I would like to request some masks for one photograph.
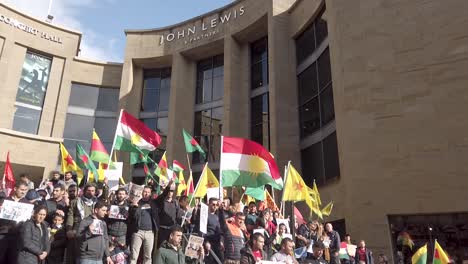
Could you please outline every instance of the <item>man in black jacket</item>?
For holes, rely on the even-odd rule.
[[[117,242],[121,246],[128,245],[127,240],[127,227],[129,212],[129,206],[127,200],[127,192],[125,188],[119,188],[116,193],[116,199],[111,203],[109,212],[112,212],[112,210],[119,210],[117,215],[110,213],[107,219],[108,231],[110,237],[112,241]]]
[[[107,213],[107,205],[102,201],[98,201],[94,207],[93,214],[85,218],[80,222],[77,235],[79,246],[79,255],[80,263],[86,263],[87,260],[91,263],[96,262],[101,262],[104,258],[108,264],[112,263],[109,251],[109,240],[107,230],[107,226],[104,220]]]
[[[130,246],[131,253],[130,264],[136,264],[138,259],[139,254],[142,244],[144,253],[143,260],[143,264],[150,264],[152,259],[152,254],[154,246],[156,232],[158,229],[158,208],[155,200],[151,198],[152,187],[146,185],[143,190],[141,201],[132,201],[130,209],[130,216],[128,228],[131,235],[131,248]]]
[[[312,264],[327,264],[327,262],[322,258],[325,247],[322,241],[316,241],[313,245],[313,254],[306,259],[303,263]]]
[[[156,202],[159,210],[158,214],[159,218],[159,227],[158,234],[157,247],[159,248],[162,242],[168,239],[171,233],[171,228],[175,225],[180,223],[183,215],[183,211],[181,210],[177,199],[175,199],[174,193],[175,189],[175,185],[171,179],[161,195],[157,197]]]
[[[327,223],[325,226],[326,232],[330,239],[330,244],[329,249],[330,247],[330,264],[340,264],[339,253],[341,242],[339,233],[333,230],[333,227],[331,223]]]

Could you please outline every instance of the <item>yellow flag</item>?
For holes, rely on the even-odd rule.
[[[104,175],[104,171],[107,164],[101,163],[99,163],[98,170],[97,169],[98,175],[98,182],[103,182],[105,177]],[[88,181],[90,182],[94,182],[94,174],[93,174],[90,169],[88,172]]]
[[[219,187],[219,183],[212,171],[209,168],[206,163],[199,180],[198,186],[196,190],[195,191],[194,197],[203,197],[206,195],[207,191],[208,188],[212,188]]]
[[[412,264],[426,264],[427,262],[427,244],[425,244],[425,245],[419,248],[412,257],[411,262],[412,260]]]
[[[294,167],[289,163],[286,179],[283,190],[283,194],[282,201],[299,201],[310,200],[307,186],[304,182],[302,178]]]
[[[177,196],[181,196],[183,191],[184,192],[187,188],[187,185],[185,181],[184,174],[183,176],[183,171],[179,171],[179,175],[178,177],[179,183],[177,189]]]
[[[66,173],[68,171],[76,172],[78,184],[80,184],[82,179],[83,179],[83,173],[82,169],[78,167],[76,163],[68,152],[65,147],[61,142],[60,144],[60,148],[62,160],[61,158],[61,165],[62,173]]]
[[[333,207],[333,202],[329,202],[322,210],[321,209],[322,215],[327,216],[329,216],[331,214]]]
[[[315,213],[320,219],[323,219],[322,211],[321,211],[317,202],[313,199],[308,199],[305,201],[309,208],[311,212]]]
[[[435,239],[434,254],[434,262],[432,263],[443,264],[447,264],[450,262],[449,258],[447,254],[442,248],[439,243]]]
[[[318,204],[318,205],[322,205],[319,192],[315,181],[314,179],[313,188],[315,194],[315,198]]]

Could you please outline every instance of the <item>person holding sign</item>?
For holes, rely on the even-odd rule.
[[[199,251],[198,254],[199,258],[197,259],[186,257],[182,250],[181,245],[183,233],[183,229],[180,226],[176,225],[170,228],[170,232],[169,239],[163,242],[157,252],[154,264],[155,263],[162,264],[177,264],[200,263],[203,261],[204,253],[203,247],[199,247]]]
[[[117,242],[119,246],[123,246],[127,245],[127,229],[129,210],[129,206],[127,200],[127,192],[125,188],[121,188],[117,190],[115,200],[111,203],[110,207],[110,211],[107,219],[108,231],[109,235],[113,240]]]
[[[113,263],[110,257],[109,246],[109,241],[106,224],[103,220],[107,213],[107,205],[102,201],[98,201],[94,207],[93,214],[83,219],[80,223],[77,234],[79,245],[79,264],[97,264],[101,263],[104,258],[108,264],[112,264]]]
[[[0,263],[15,263],[17,256],[17,227],[18,223],[14,220],[0,219]],[[5,201],[11,201],[15,203],[29,203],[25,197],[28,190],[28,185],[21,181],[17,181],[13,191],[10,197],[4,198],[3,202],[2,200],[0,208],[2,208],[4,202]]]
[[[47,213],[47,208],[43,206],[38,206],[34,211],[32,219],[25,222],[21,225],[20,232],[19,252],[17,260],[17,264],[27,264],[42,263],[46,258],[50,249],[49,233],[46,225],[44,221],[46,217]]]

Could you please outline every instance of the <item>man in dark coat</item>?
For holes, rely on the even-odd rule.
[[[263,249],[265,241],[265,238],[263,234],[259,233],[256,233],[251,236],[251,240],[247,246],[241,249],[241,257],[240,264],[254,264],[262,260],[268,260],[266,252]]]

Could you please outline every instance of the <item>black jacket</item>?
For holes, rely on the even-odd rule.
[[[40,255],[44,252],[50,252],[50,241],[49,243],[47,224],[43,222],[40,224],[40,228],[33,220],[29,220],[24,222],[19,229],[20,234],[19,239],[19,252],[17,262],[17,264],[33,264],[40,263],[38,257]]]
[[[328,234],[328,235],[330,239],[330,244],[329,249],[330,247],[330,253],[338,252],[340,249],[341,242],[339,233],[337,231],[333,230]]]
[[[131,205],[129,211],[128,226],[128,232],[131,234],[136,233],[140,224],[141,210],[140,206],[143,202],[141,199],[139,202],[139,206],[135,206]],[[152,217],[153,231],[154,231],[158,230],[159,226],[159,221],[158,212],[159,212],[156,200],[150,198],[149,202],[152,212]]]
[[[374,264],[374,261],[372,252],[370,250],[366,248],[365,251],[366,259],[366,263],[369,264]],[[359,257],[358,252],[360,248],[359,247],[356,249],[355,260],[358,264],[359,262]]]
[[[106,220],[108,228],[108,232],[109,236],[118,237],[125,236],[127,233],[127,229],[129,218],[128,216],[127,219],[119,219],[107,218]],[[114,205],[118,205],[120,210],[121,214],[127,214],[129,217],[129,208],[130,208],[127,201],[124,201],[123,205],[119,205],[117,203],[119,202],[115,201],[111,204]]]
[[[88,216],[81,221],[78,230],[77,234],[79,243],[79,255],[81,259],[97,260],[101,260],[106,257],[110,256],[109,249],[109,240],[107,230],[107,226],[104,220],[100,222],[102,230],[102,235],[95,235],[90,232],[89,227],[93,222],[94,219],[93,216]]]
[[[51,243],[50,247],[50,251],[47,257],[47,264],[62,263],[65,255],[65,249],[67,245],[66,231],[64,225],[63,227],[57,230],[55,229],[51,229],[50,239]],[[53,235],[52,231],[56,231]]]
[[[241,255],[240,251],[244,246],[245,241],[243,232],[236,226],[234,224],[226,223],[225,215],[223,210],[218,210],[218,215],[221,228],[223,232],[225,251],[224,255],[225,259],[233,260],[237,260],[237,261],[241,259]]]

